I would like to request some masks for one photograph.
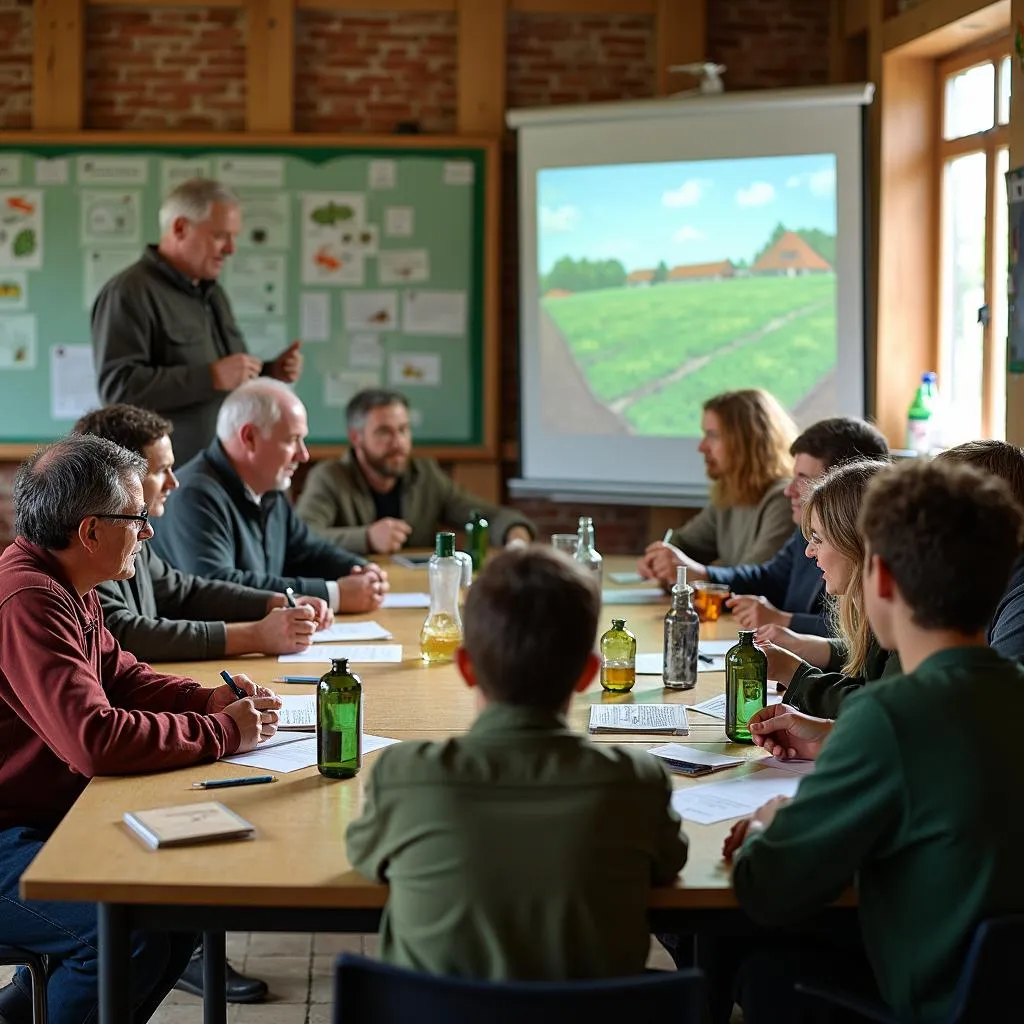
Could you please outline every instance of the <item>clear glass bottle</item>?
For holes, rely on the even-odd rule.
[[[595,545],[595,532],[592,518],[588,516],[580,516],[578,521],[577,544],[575,555],[576,561],[595,575],[600,586],[603,576],[603,560]]]
[[[466,549],[472,560],[472,567],[474,572],[479,572],[482,568],[486,559],[489,545],[489,523],[480,510],[475,509],[470,512],[468,520],[465,525]]]
[[[731,741],[739,743],[752,743],[749,727],[750,718],[767,704],[767,655],[753,643],[756,631],[739,630],[739,642],[728,651],[725,657],[726,675],[726,710],[725,733]]]
[[[687,583],[687,569],[681,565],[677,570],[677,579],[672,591],[672,604],[664,619],[663,682],[666,688],[686,690],[694,688],[697,682],[699,643],[699,617],[692,604],[692,589]]]
[[[421,630],[420,641],[422,660],[427,664],[450,662],[462,639],[462,624],[459,599],[463,575],[462,563],[455,557],[455,535],[451,532],[438,532],[435,539],[435,552],[428,563],[428,571],[430,598],[430,610]]]
[[[347,658],[332,659],[332,667],[318,682],[316,706],[317,767],[320,774],[333,779],[354,778],[361,766],[362,718],[362,700],[361,679],[349,671]]]
[[[613,619],[611,629],[604,633],[600,640],[601,670],[601,684],[604,689],[613,692],[620,693],[629,691],[635,685],[636,637],[627,628],[625,619]]]

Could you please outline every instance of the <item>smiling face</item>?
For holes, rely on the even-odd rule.
[[[235,240],[241,229],[241,214],[238,206],[222,203],[213,203],[205,221],[193,222],[182,216],[175,219],[171,228],[173,240],[173,261],[183,273],[196,280],[216,280],[220,275],[225,258],[235,252]]]
[[[791,504],[793,520],[799,526],[802,521],[802,509],[804,497],[811,485],[823,475],[826,468],[822,460],[803,453],[795,455],[793,477],[784,492]]]
[[[361,430],[349,432],[349,439],[361,465],[383,478],[394,479],[400,478],[407,468],[412,448],[411,427],[407,408],[401,402],[372,409],[367,415],[366,421]]]
[[[174,456],[170,438],[166,435],[144,447],[141,453],[148,461],[148,470],[142,484],[143,497],[151,518],[158,518],[164,514],[167,496],[178,487],[178,480],[173,472]]]
[[[309,460],[309,454],[304,441],[308,433],[308,426],[305,408],[297,398],[283,398],[281,404],[281,415],[265,435],[251,425],[245,426],[244,431],[251,432],[246,442],[251,446],[251,471],[249,484],[258,495],[274,490],[287,490],[299,465]]]
[[[717,480],[723,477],[728,471],[728,454],[726,441],[723,434],[721,420],[716,413],[709,411],[704,411],[701,422],[702,438],[697,450],[704,456],[706,474],[710,480]]]
[[[826,591],[829,595],[840,596],[847,590],[855,567],[846,556],[838,551],[826,537],[816,510],[812,510],[810,520],[811,533],[806,548],[806,557],[814,559],[822,573]]]

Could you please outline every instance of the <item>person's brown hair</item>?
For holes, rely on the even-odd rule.
[[[903,598],[912,610],[914,623],[925,629],[953,630],[969,636],[984,630],[1004,593],[1020,549],[1024,516],[1008,485],[1000,478],[949,460],[926,462],[917,460],[899,465],[874,479],[866,492],[859,523],[870,555],[877,555],[884,562]]]
[[[150,410],[127,404],[114,404],[87,413],[78,420],[72,429],[72,433],[99,436],[141,455],[146,447],[173,432],[173,425],[171,421]]]
[[[793,442],[789,450],[792,455],[804,454],[821,462],[826,470],[850,461],[889,458],[889,449],[885,438],[877,428],[866,421],[850,417],[830,417],[816,422],[801,433]]]
[[[551,710],[558,710],[570,696],[594,648],[601,603],[600,590],[595,579],[564,554],[537,546],[506,551],[488,563],[470,589],[464,608],[464,647],[473,665],[478,685],[486,696],[493,701]]]
[[[757,504],[771,485],[792,475],[792,459],[788,451],[796,435],[795,425],[780,403],[768,392],[762,389],[746,389],[719,394],[704,402],[703,410],[718,416],[727,455],[727,467],[722,478],[714,482],[711,493],[713,503],[720,508]]]
[[[858,526],[858,518],[864,495],[871,480],[888,467],[888,463],[877,459],[845,463],[826,474],[809,491],[802,512],[802,530],[805,538],[811,540],[811,515],[816,512],[824,539],[851,564],[851,575],[846,589],[829,607],[836,633],[846,644],[846,655],[843,672],[848,675],[859,675],[863,671],[871,639],[870,627],[864,612],[863,595],[864,540]]]
[[[1024,449],[1000,440],[987,439],[972,441],[950,448],[936,456],[936,461],[942,463],[952,463],[972,466],[985,474],[1002,479],[1008,486],[1016,501],[1024,508]]]

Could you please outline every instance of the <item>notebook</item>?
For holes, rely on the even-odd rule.
[[[123,821],[150,849],[154,849],[227,840],[250,839],[256,834],[254,826],[219,802],[210,801],[124,813]]]
[[[662,760],[671,770],[689,776],[698,776],[742,764],[745,759],[678,744],[666,744],[659,747],[650,748],[648,752]]]
[[[688,735],[688,725],[685,707],[681,704],[641,704],[607,705],[591,705],[589,725],[589,732],[664,733]]]

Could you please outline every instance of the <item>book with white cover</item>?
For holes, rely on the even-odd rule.
[[[123,817],[124,824],[151,849],[227,840],[250,839],[256,834],[254,826],[218,801],[208,801],[125,813]]]

